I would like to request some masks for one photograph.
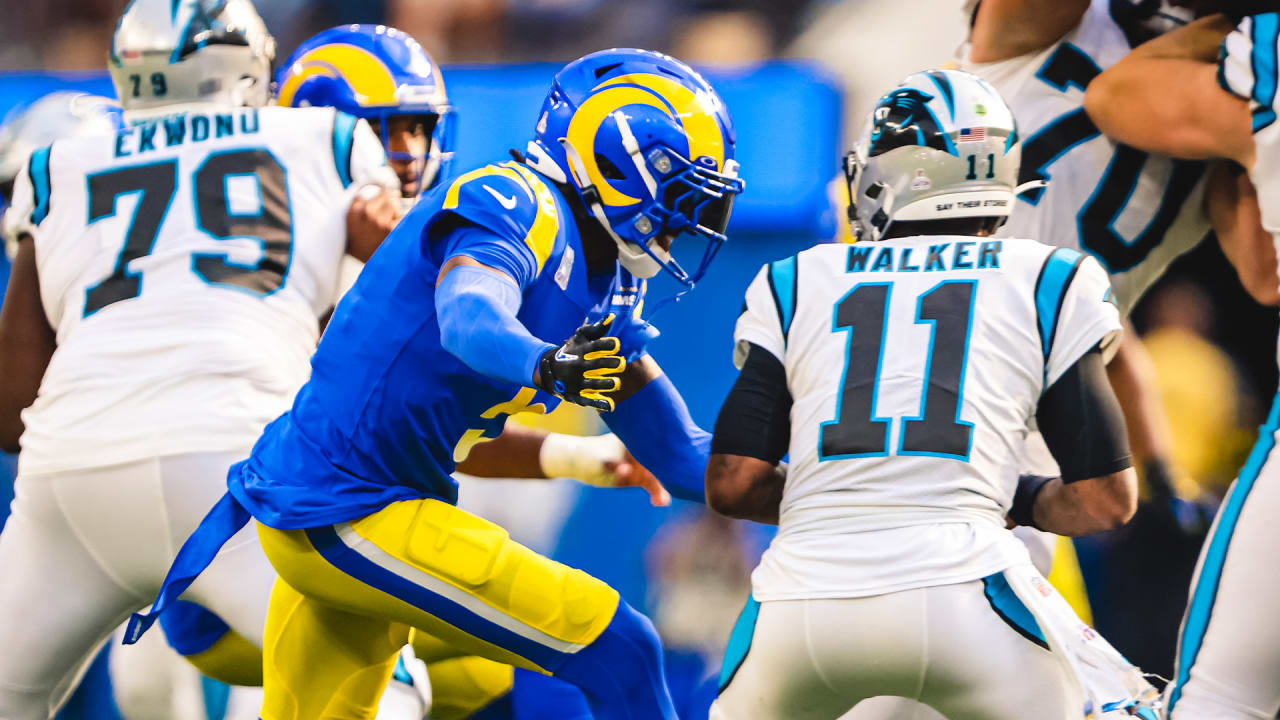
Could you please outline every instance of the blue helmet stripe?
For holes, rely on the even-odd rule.
[[[927,74],[940,91],[947,105],[951,120],[955,122],[955,106],[954,93],[949,79],[944,73],[936,71],[929,71]]]

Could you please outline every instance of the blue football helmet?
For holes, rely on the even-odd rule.
[[[688,288],[699,280],[723,243],[734,197],[745,189],[734,156],[735,135],[727,109],[715,90],[697,73],[678,60],[656,52],[632,49],[614,49],[593,53],[569,64],[557,74],[539,115],[535,136],[525,152],[530,166],[555,181],[573,186],[589,211],[617,242],[621,265],[640,278],[650,278],[663,268]],[[700,265],[690,274],[671,257],[664,240],[686,231],[709,240]]]
[[[377,124],[389,161],[411,164],[415,172],[419,195],[446,175],[453,151],[455,113],[449,102],[439,67],[413,37],[399,30],[381,25],[344,25],[321,32],[300,45],[278,70],[276,80],[277,103],[285,107],[329,106]],[[388,120],[395,116],[417,116],[428,141],[425,155],[393,151],[390,146]]]

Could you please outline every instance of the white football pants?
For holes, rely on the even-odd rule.
[[[1280,714],[1280,582],[1276,570],[1276,553],[1280,546],[1280,451],[1276,447],[1280,410],[1279,396],[1248,460],[1220,508],[1200,556],[1180,634],[1175,678],[1166,694],[1166,715],[1174,720],[1270,720]]]
[[[861,598],[761,602],[749,648],[736,672],[711,709],[710,720],[836,720],[866,698],[889,695],[923,702],[950,720],[1080,720],[1084,700],[1078,684],[1052,652],[1015,627],[1018,613],[1014,607],[1003,610],[1012,620],[1006,620],[987,597],[981,581],[931,587]],[[881,700],[889,707],[902,701]]]
[[[93,653],[124,619],[152,602],[178,548],[225,491],[228,466],[248,455],[244,451],[175,455],[93,469],[43,474],[21,474],[16,482],[13,511],[0,537],[0,713],[5,720],[47,720],[63,704]],[[269,595],[276,574],[259,546],[255,524],[250,523],[226,544],[209,569],[200,576],[184,596],[212,610],[245,638],[261,646]]]

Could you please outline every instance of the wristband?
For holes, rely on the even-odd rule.
[[[1034,521],[1033,512],[1034,504],[1038,495],[1049,482],[1055,478],[1050,477],[1033,475],[1023,475],[1018,478],[1018,483],[1008,515],[1016,524],[1041,529]]]
[[[568,477],[596,487],[616,487],[616,475],[606,467],[606,463],[623,461],[625,455],[625,446],[613,433],[596,436],[576,436],[550,432],[543,441],[539,453],[540,468],[547,478]]]

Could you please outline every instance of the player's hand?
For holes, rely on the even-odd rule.
[[[538,386],[570,402],[608,412],[614,410],[615,402],[611,396],[621,388],[621,380],[618,376],[626,368],[626,361],[620,354],[619,338],[606,335],[613,318],[611,314],[600,322],[582,326],[559,347],[547,350],[541,358],[536,382]]]
[[[348,252],[361,261],[367,260],[395,226],[404,213],[399,193],[376,185],[366,185],[357,192],[348,208],[347,219]]]
[[[567,477],[592,486],[612,488],[621,487],[641,487],[649,494],[653,506],[668,506],[671,502],[671,496],[654,475],[637,462],[615,435],[577,436],[549,433],[543,440],[539,453],[539,461],[543,474],[549,478]]]
[[[649,494],[651,504],[656,507],[663,507],[671,505],[671,495],[654,475],[636,461],[629,451],[625,451],[625,459],[618,461],[610,461],[605,463],[605,468],[614,476],[614,487],[641,487]]]

